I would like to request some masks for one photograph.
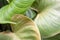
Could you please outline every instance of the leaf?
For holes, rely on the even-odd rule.
[[[30,19],[25,16],[24,16],[20,14],[18,14],[14,15],[11,19],[11,21],[15,22],[17,24],[11,24],[13,23],[10,24],[13,32],[8,31],[10,32],[6,32],[6,31],[1,33],[0,31],[0,40],[41,40],[40,34],[38,29],[35,23]]]
[[[0,32],[0,40],[12,40],[12,38],[3,33]]]
[[[60,4],[60,0],[35,0],[34,4],[31,6],[39,11],[37,12],[40,12],[46,9],[46,8],[50,8],[56,6],[54,5],[59,5]]]
[[[12,30],[16,37],[17,36],[19,39],[24,40],[41,40],[40,34],[38,29],[35,23],[30,19],[25,16],[19,14],[15,14],[17,15],[13,16],[11,21],[15,22],[17,24],[11,24],[11,26]]]
[[[42,40],[60,40],[60,34],[58,34],[54,36],[49,38],[45,38]]]
[[[0,9],[0,23],[4,22],[2,23],[5,23],[7,20],[9,24],[11,22],[9,22],[11,18],[11,17],[15,15],[16,14],[24,14],[25,11],[29,8],[30,8],[30,7],[34,1],[35,0],[29,0],[31,1],[27,0],[13,0],[12,2],[5,6]]]
[[[60,7],[60,1],[58,0],[35,0],[35,1],[32,7],[36,9],[37,9],[39,14],[37,16],[35,20],[35,22],[38,26],[39,29],[41,33],[43,38],[51,37],[59,33],[60,33],[60,26],[59,28],[60,24],[59,21],[60,23],[59,19],[60,21],[59,17],[60,19],[60,13],[59,15],[60,12],[59,11],[54,8],[56,8]]]
[[[13,0],[7,0],[8,4],[9,3]]]
[[[36,15],[37,15],[36,12],[31,9],[28,9],[25,14],[26,16],[32,19],[35,19]]]
[[[36,19],[35,20],[36,25],[37,24],[40,31],[42,35],[42,37],[46,38],[51,37],[59,33],[60,33],[60,12],[54,9],[48,9],[44,11],[37,15]]]

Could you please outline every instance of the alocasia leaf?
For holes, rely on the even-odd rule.
[[[26,16],[32,19],[34,19],[36,15],[35,11],[34,11],[30,8],[26,11],[25,16]],[[9,3],[13,0],[7,0],[8,4]]]
[[[7,20],[10,20],[13,15],[18,14],[22,14],[31,6],[34,1],[35,0],[29,0],[31,1],[27,0],[12,0],[10,4],[9,2],[9,4],[5,6],[0,9],[0,23],[5,23],[10,22]]]
[[[30,19],[25,16],[18,14],[17,14],[13,16],[11,20],[12,21],[16,23],[17,24],[10,24],[13,32],[6,32],[8,33],[4,32],[0,34],[3,34],[7,36],[12,37],[9,39],[14,40],[41,40],[40,34],[38,29],[35,23]],[[3,37],[5,37],[4,35]],[[1,36],[0,38],[1,40]]]
[[[35,20],[36,24],[37,24],[42,35],[42,36],[46,38],[46,37],[50,37],[55,35],[59,33],[60,33],[60,12],[56,10],[52,9],[48,9],[44,11],[37,15],[36,19]]]
[[[47,38],[47,37],[51,37],[59,33],[60,33],[60,12],[54,8],[57,8],[60,7],[60,0],[36,0],[37,3],[36,4],[34,7],[37,8],[40,11],[38,12],[39,14],[37,15],[37,17],[36,16],[35,23],[38,25],[38,27],[42,35],[42,37]],[[37,4],[38,3],[38,5]],[[37,5],[37,6],[36,5]],[[35,7],[36,6],[36,7]]]

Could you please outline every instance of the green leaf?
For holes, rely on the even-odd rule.
[[[54,9],[48,9],[44,11],[37,15],[36,19],[35,20],[36,25],[37,24],[40,31],[42,35],[42,37],[47,38],[47,37],[51,37],[59,33],[60,33],[60,12]]]
[[[35,0],[34,4],[31,6],[39,11],[37,12],[40,12],[46,9],[46,8],[50,8],[56,6],[54,5],[59,5],[60,4],[60,0]]]
[[[8,31],[0,32],[0,40],[41,40],[41,37],[38,29],[35,23],[30,19],[25,16],[18,14],[14,15],[11,19],[11,21],[16,23],[17,24],[12,24],[11,22],[10,26],[11,25],[12,32],[9,31],[7,32]]]
[[[25,11],[29,8],[30,8],[30,7],[34,1],[35,0],[29,0],[31,1],[27,0],[13,0],[13,2],[12,0],[10,4],[9,2],[9,4],[5,6],[0,9],[0,23],[3,23],[1,22],[5,23],[6,21],[10,22],[9,21],[13,15],[14,16],[16,14],[24,14]]]
[[[56,8],[60,7],[60,1],[58,0],[35,0],[34,4],[31,6],[36,9],[37,9],[39,14],[37,16],[35,20],[35,22],[37,25],[41,33],[43,38],[51,37],[59,33],[60,33],[60,26],[59,28],[60,24],[60,20],[59,17],[60,19],[60,14],[58,13],[60,13],[57,9],[56,11]]]
[[[11,21],[15,22],[17,24],[11,24],[11,26],[12,30],[17,37],[22,40],[41,40],[40,34],[38,29],[35,23],[30,19],[25,16],[19,14],[15,14],[17,15],[13,16]]]
[[[49,38],[45,38],[42,40],[60,40],[60,34],[58,34],[54,36]]]

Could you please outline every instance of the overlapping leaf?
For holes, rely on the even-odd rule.
[[[0,36],[0,40],[41,40],[40,34],[38,29],[35,23],[30,19],[25,16],[18,14],[14,15],[11,20],[11,21],[17,23],[15,24],[10,24],[13,32],[4,32],[0,33],[1,35]]]
[[[13,31],[16,35],[18,37],[22,40],[41,40],[40,34],[38,29],[34,22],[28,18],[22,15],[16,15],[12,17],[12,21],[16,23],[17,24],[11,24],[12,29]]]
[[[60,1],[60,0],[35,0],[34,4],[31,6],[39,11],[37,12],[40,12],[46,9],[46,8],[50,8],[56,6],[54,5],[59,5]]]
[[[41,39],[44,40],[60,40],[60,34],[58,34],[52,37],[48,38]]]
[[[56,35],[58,33],[60,33],[60,12],[59,12],[55,10],[51,9],[52,10],[47,10],[39,14],[38,15],[35,20],[35,21],[37,24],[43,37],[50,37]]]
[[[31,6],[34,1],[35,0],[29,0],[31,1],[27,0],[12,0],[10,4],[9,2],[9,4],[5,6],[0,9],[0,23],[10,23],[8,20],[12,19],[10,18],[15,14],[20,14],[18,13],[23,14],[24,14],[25,11]]]
[[[59,11],[54,8],[56,8],[60,7],[60,1],[58,0],[47,0],[49,1],[45,0],[39,0],[41,1],[37,3],[41,3],[38,5],[40,5],[38,9],[42,12],[39,12],[39,13],[36,18],[35,21],[36,25],[37,24],[40,31],[42,35],[42,37],[47,38],[47,37],[51,37],[59,33],[60,33],[60,12]],[[36,0],[36,1],[37,1],[38,0]],[[53,5],[52,6],[52,4],[53,4]]]

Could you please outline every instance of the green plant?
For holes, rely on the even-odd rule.
[[[59,38],[60,36],[60,11],[59,13],[60,9],[60,1],[58,0],[7,0],[8,4],[7,5],[3,4],[6,6],[3,6],[0,10],[0,23],[2,26],[1,25],[0,30],[4,30],[1,32],[0,33],[0,40],[60,40]],[[9,25],[5,27],[5,24]]]

